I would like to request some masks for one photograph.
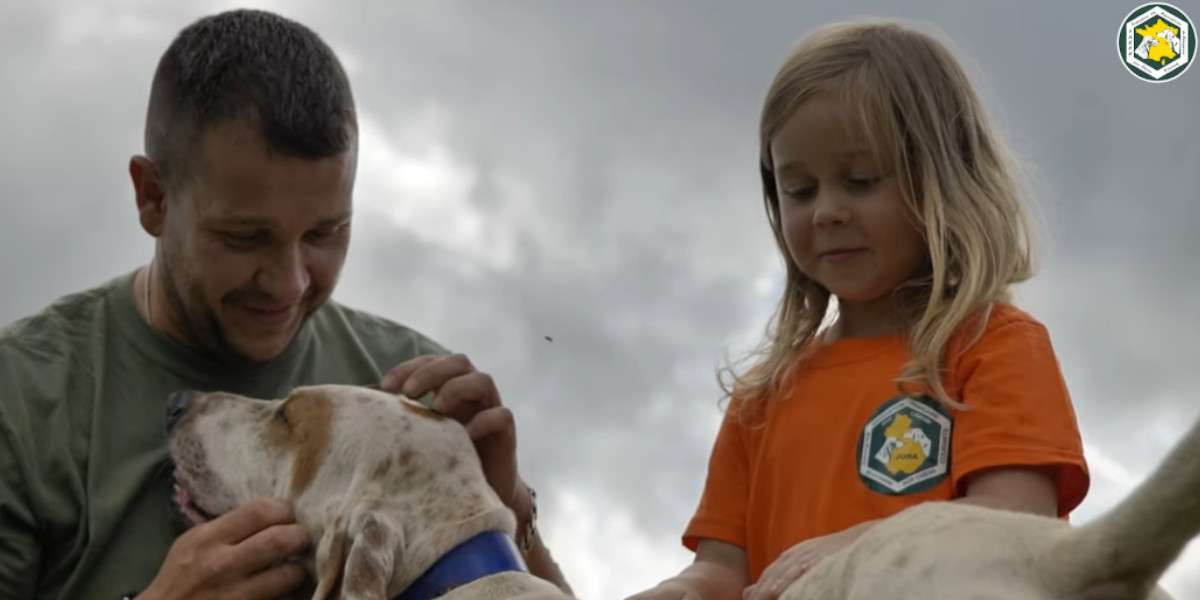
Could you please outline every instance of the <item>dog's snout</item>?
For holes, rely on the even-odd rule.
[[[184,390],[186,391],[177,391],[169,395],[167,401],[166,415],[167,419],[167,431],[172,430],[187,409],[195,394],[193,391]]]

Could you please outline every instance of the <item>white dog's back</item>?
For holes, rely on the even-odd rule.
[[[910,508],[876,525],[848,547],[824,560],[785,592],[781,600],[987,600],[1170,600],[1170,596],[1155,585],[1158,579],[1200,529],[1200,425],[1199,421],[1148,479],[1125,500],[1095,521],[1076,529],[1057,519],[948,502],[933,502]]]

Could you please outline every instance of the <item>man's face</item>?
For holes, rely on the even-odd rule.
[[[163,284],[169,302],[170,332],[183,341],[231,362],[264,362],[282,353],[307,318],[328,299],[335,285],[348,248],[356,154],[354,149],[330,158],[311,160],[272,155],[251,125],[228,123],[208,129],[201,138],[190,178],[168,193],[166,219],[161,241],[162,277],[154,285]]]

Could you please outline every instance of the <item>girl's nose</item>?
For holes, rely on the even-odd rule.
[[[843,202],[832,194],[819,194],[813,201],[813,224],[820,227],[842,225],[850,220],[850,212]]]

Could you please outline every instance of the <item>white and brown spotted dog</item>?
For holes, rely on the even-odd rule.
[[[1160,465],[1128,498],[1097,520],[1077,528],[1057,519],[945,502],[932,502],[913,507],[879,523],[848,547],[822,561],[781,595],[782,600],[1111,600],[1171,600],[1155,583],[1193,537],[1200,533],[1200,423],[1196,424]]]
[[[284,401],[259,400],[223,393],[185,393],[172,396],[168,450],[176,466],[177,502],[185,516],[195,524],[226,512],[254,497],[269,496],[291,500],[297,520],[316,543],[316,552],[305,565],[316,582],[313,600],[387,600],[401,593],[452,548],[481,532],[496,531],[512,536],[516,520],[487,483],[474,448],[462,426],[414,402],[383,392],[361,387],[326,385],[295,389]],[[506,599],[559,600],[567,597],[553,585],[521,570],[485,576],[440,596],[447,600]]]

